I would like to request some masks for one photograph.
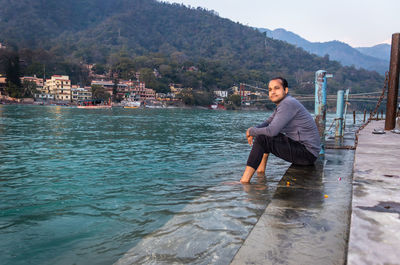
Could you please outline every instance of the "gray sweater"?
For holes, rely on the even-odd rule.
[[[255,127],[250,128],[249,132],[251,136],[264,135],[272,137],[282,133],[293,140],[302,143],[306,148],[309,151],[316,157],[318,157],[320,150],[320,136],[315,122],[310,114],[300,102],[288,94],[277,106],[272,115],[263,123]]]

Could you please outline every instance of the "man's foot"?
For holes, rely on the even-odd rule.
[[[246,166],[246,168],[240,181],[242,183],[250,183],[250,181],[255,171],[255,169],[249,166]]]
[[[265,176],[266,167],[267,163],[268,157],[269,154],[265,153],[267,154],[263,154],[263,157],[261,162],[256,171],[258,176]]]
[[[258,177],[259,175],[260,177],[265,176],[265,171],[258,171],[258,169],[256,172]]]

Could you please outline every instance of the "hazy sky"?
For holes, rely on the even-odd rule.
[[[293,32],[312,42],[322,42],[334,40],[345,42],[354,47],[360,47],[371,46],[382,43],[390,43],[392,34],[400,32],[400,0],[346,0],[323,1],[311,0],[268,0],[168,0],[167,2],[183,3],[187,6],[196,7],[200,6],[207,9],[216,11],[221,17],[228,18],[235,22],[239,22],[245,25],[270,29],[283,28]]]

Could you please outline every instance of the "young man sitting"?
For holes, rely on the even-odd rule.
[[[272,115],[264,122],[258,126],[249,128],[246,132],[246,136],[249,144],[253,145],[249,155],[246,168],[240,181],[242,183],[249,183],[257,168],[257,173],[264,174],[269,153],[275,154],[274,155],[294,164],[303,165],[312,165],[318,157],[320,150],[320,136],[315,122],[310,114],[300,102],[288,94],[288,83],[283,77],[278,77],[270,80],[268,87],[269,95],[270,100],[277,105]]]

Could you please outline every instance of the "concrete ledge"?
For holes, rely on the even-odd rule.
[[[314,167],[301,167],[291,166],[281,180],[272,200],[259,220],[234,258],[231,265],[256,264],[345,264],[346,257],[352,186],[352,167],[354,155],[354,151],[348,150],[328,150],[325,161],[321,161]]]
[[[384,129],[384,121],[373,121],[365,128],[361,132],[359,136],[359,143],[355,155],[353,184],[354,188],[352,207],[351,225],[348,252],[348,264],[363,264],[400,264],[400,254],[399,250],[400,246],[400,134],[394,134],[389,131],[382,135],[372,134],[373,129]]]

